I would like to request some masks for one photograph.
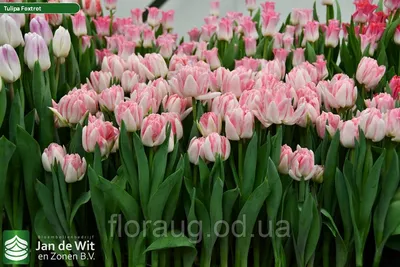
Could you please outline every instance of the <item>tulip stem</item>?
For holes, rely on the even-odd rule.
[[[13,83],[9,83],[8,89],[9,88],[10,96],[11,104],[14,98],[15,93],[14,92],[14,88]]]
[[[110,24],[109,29],[110,37],[112,36],[113,30],[113,17],[114,13],[113,15],[113,10],[110,10]]]
[[[238,165],[239,171],[239,177],[242,184],[243,176],[243,159],[244,161],[243,152],[243,140],[239,140],[238,145],[238,153],[239,167]]]
[[[51,93],[53,93],[52,98],[55,99],[56,99],[57,95],[58,88],[59,84],[60,68],[61,62],[59,58],[57,58],[56,61],[56,68],[55,72],[56,70],[55,76],[56,74],[55,81],[55,88],[52,90],[55,90]]]
[[[195,98],[192,98],[192,103],[193,115],[193,119],[195,123],[197,120],[197,103]]]

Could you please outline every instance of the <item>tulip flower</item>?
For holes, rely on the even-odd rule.
[[[222,125],[222,121],[220,116],[213,112],[207,112],[202,115],[200,119],[197,123],[198,128],[201,134],[205,137],[214,132],[219,134],[221,133]]]
[[[21,45],[24,45],[24,40],[19,26],[14,19],[10,16],[6,14],[4,14],[0,16],[0,45],[8,44],[14,47],[15,48]]]
[[[82,3],[82,8],[85,13],[91,17],[93,17],[101,13],[102,10],[100,0],[83,0]],[[82,35],[86,35],[86,32],[85,34]],[[77,36],[79,36],[78,34]]]
[[[280,17],[279,13],[278,13],[274,11],[270,11],[268,12],[262,12],[261,19],[262,17],[262,32],[263,36],[273,36],[276,34],[277,30],[278,29],[276,29],[279,22],[279,17]]]
[[[326,131],[328,132],[331,137],[333,137],[338,129],[341,120],[339,115],[334,114],[330,112],[326,113],[327,112],[322,112],[320,116],[318,116],[315,123],[316,123],[316,129],[318,134],[321,139],[324,139]]]
[[[13,18],[19,27],[20,28],[24,27],[26,22],[25,14],[17,13],[11,13],[13,14],[8,14],[9,16]]]
[[[257,46],[257,42],[256,39],[250,37],[246,37],[244,38],[245,44],[245,50],[246,56],[251,57],[255,55],[256,53]]]
[[[249,17],[244,17],[241,22],[240,25],[241,29],[243,30],[244,36],[245,37],[250,37],[256,39],[258,39],[259,38],[258,33],[256,27],[256,23]]]
[[[210,4],[210,15],[213,16],[218,17],[220,13],[220,0],[212,0]]]
[[[227,160],[228,159],[230,154],[231,148],[229,141],[226,137],[222,136],[217,133],[212,133],[206,137],[204,143],[202,147],[205,159],[211,162],[215,162],[217,157],[220,156],[223,161]]]
[[[53,51],[54,55],[58,58],[65,59],[68,55],[70,51],[71,45],[71,40],[70,36],[69,31],[64,28],[61,25],[55,32],[52,44]]]
[[[92,154],[95,150],[97,144],[100,148],[101,156],[104,157],[108,156],[112,151],[117,140],[119,133],[118,129],[114,127],[111,122],[100,120],[102,119],[93,119],[89,121],[88,125],[83,128],[82,135],[82,145],[85,151]]]
[[[326,31],[325,36],[325,46],[335,48],[339,44],[340,32],[341,28],[340,27],[340,22],[337,20],[329,20],[328,26],[325,26]]]
[[[91,80],[87,79],[87,83],[90,89],[91,89],[97,92],[98,93],[100,93],[106,89],[110,87],[112,76],[110,72],[96,71],[92,71],[90,74],[90,79]]]
[[[149,7],[148,10],[148,17],[147,21],[148,25],[149,25],[153,28],[154,28],[160,24],[161,20],[160,14],[160,10],[158,8],[154,7]]]
[[[257,4],[256,0],[247,0],[245,1],[247,10],[251,12],[255,10],[257,8]]]
[[[139,8],[136,8],[131,10],[131,17],[133,24],[138,26],[143,24],[143,20],[142,13],[143,15],[143,10]]]
[[[65,147],[55,143],[51,143],[44,151],[42,155],[42,161],[43,167],[47,172],[51,172],[53,167],[56,163],[60,164],[60,166],[63,166],[64,161],[64,157],[67,155]]]
[[[339,110],[340,109],[347,109],[351,108],[355,105],[357,98],[358,92],[353,79],[350,79],[347,75],[343,74],[336,74],[333,78],[331,82],[327,82],[323,81],[318,84],[318,87],[322,94],[324,100],[325,106],[329,111],[331,108]]]
[[[324,167],[320,165],[316,165],[315,168],[316,169],[313,178],[312,176],[312,180],[316,183],[323,183],[324,171]]]
[[[127,102],[123,102],[119,103],[115,109],[115,117],[118,124],[120,127],[122,124],[123,120],[127,131],[130,132],[135,132],[139,130],[140,130],[143,120],[144,116],[142,108],[136,103],[132,101],[125,101]]]
[[[212,102],[211,111],[221,116],[221,118],[224,118],[227,112],[234,109],[234,108],[239,107],[239,103],[236,96],[232,93],[226,93],[215,98],[214,98]]]
[[[385,121],[382,114],[378,109],[374,108],[368,108],[361,112],[359,119],[360,119],[359,124],[360,128],[362,129],[364,133],[366,138],[371,140],[374,142],[378,142],[382,140],[385,136]]]
[[[135,72],[127,70],[122,74],[121,81],[121,85],[124,90],[125,93],[131,93],[134,86],[139,83],[139,77]]]
[[[233,37],[233,31],[232,22],[230,19],[226,18],[222,18],[219,23],[218,31],[217,34],[218,40],[222,40],[225,41],[230,42]]]
[[[306,148],[301,148],[298,144],[296,151],[293,154],[291,162],[290,160],[289,176],[295,180],[300,181],[303,179],[306,181],[311,179],[314,175],[316,171],[316,169],[314,159],[314,155],[313,151],[309,150]]]
[[[317,70],[318,78],[319,81],[323,80],[327,78],[329,74],[327,67],[327,61],[325,61],[324,56],[325,55],[318,55],[317,58],[316,62],[313,63]]]
[[[46,43],[48,46],[53,38],[53,33],[48,23],[43,17],[37,16],[30,21],[30,31],[33,32],[34,32],[43,37],[43,38],[46,42]]]
[[[24,58],[25,62],[32,71],[35,64],[38,61],[43,72],[49,69],[51,65],[49,53],[47,45],[43,37],[35,33],[26,33],[25,36],[25,43],[26,43],[24,51]]]
[[[394,37],[394,42],[398,45],[400,45],[400,27],[399,25],[396,29]]]
[[[107,10],[115,10],[117,5],[117,0],[105,0],[105,6]]]
[[[122,75],[125,70],[125,61],[120,57],[116,55],[111,55],[113,56],[107,56],[103,58],[101,69],[105,72],[110,72],[115,79],[116,77],[119,81],[121,79]]]
[[[384,0],[384,4],[386,8],[387,8],[391,11],[396,10],[400,8],[400,1],[396,0]]]
[[[303,48],[296,48],[293,52],[293,58],[292,62],[293,66],[297,66],[304,62],[305,62],[305,49]]]
[[[96,17],[98,18],[93,18],[93,22],[95,26],[97,35],[100,36],[109,36],[110,34],[110,25],[111,19],[108,17]]]
[[[213,49],[209,50],[203,52],[204,57],[205,57],[207,62],[210,66],[211,70],[214,70],[220,67],[221,67],[221,63],[219,58],[218,55],[218,48],[214,47]]]
[[[304,41],[307,41],[312,43],[316,42],[319,38],[319,23],[316,21],[311,21],[307,23],[304,28]]]
[[[372,14],[378,6],[374,4],[367,0],[361,0],[363,1],[359,1],[355,2],[356,7],[356,11],[352,16],[354,22],[357,23],[366,23],[371,16]]]
[[[174,16],[175,12],[174,10],[170,10],[165,12],[163,10],[162,13],[162,17],[161,22],[164,29],[169,30],[173,29]]]
[[[179,114],[172,112],[167,112],[161,114],[167,121],[171,126],[171,131],[170,138],[172,137],[176,137],[176,140],[180,140],[183,136],[183,128],[180,116],[179,115]],[[169,152],[172,152],[172,149],[170,149]],[[174,140],[174,138],[171,139]]]
[[[359,123],[360,119],[358,118],[352,118],[354,119],[348,121],[340,122],[339,126],[340,134],[340,141],[343,146],[347,148],[354,148],[355,144],[355,140],[358,140],[359,136]]]
[[[124,101],[124,91],[122,87],[117,85],[113,85],[113,86],[107,89],[106,89],[99,94],[99,101],[100,107],[104,108],[109,111],[114,111],[117,105],[122,102]]]
[[[249,139],[252,137],[254,129],[254,117],[253,113],[249,110],[241,107],[237,107],[231,111],[228,111],[225,116],[225,129],[226,137],[230,140],[237,141],[241,139]]]
[[[158,114],[151,114],[145,118],[142,125],[141,132],[141,138],[144,145],[149,147],[153,147],[161,145],[165,140],[166,138],[166,131],[167,119],[164,117]]]
[[[391,80],[389,84],[390,87],[392,92],[392,95],[395,100],[399,100],[400,98],[400,76],[394,76]]]
[[[200,158],[204,160],[204,156],[203,147],[205,140],[205,138],[203,137],[198,138],[194,137],[190,142],[188,150],[188,153],[189,161],[194,164],[197,165],[199,164],[199,160]]]
[[[74,183],[78,181],[82,180],[86,172],[87,163],[86,162],[85,158],[81,158],[78,154],[69,154],[64,157],[64,162],[62,166],[62,168],[65,178],[65,182],[68,183]]]
[[[299,25],[302,27],[303,27],[309,22],[311,22],[313,17],[312,18],[313,10],[311,9],[304,9],[294,8],[291,14],[290,20],[291,20],[292,25]]]
[[[80,11],[73,16],[71,16],[71,18],[73,27],[73,31],[76,36],[79,37],[87,34],[86,18],[83,12],[81,11]]]
[[[364,85],[366,90],[369,91],[373,89],[377,86],[384,75],[386,70],[386,66],[379,66],[377,61],[374,59],[367,57],[363,57],[360,62],[358,66],[356,74],[356,78],[359,83]]]
[[[374,96],[372,100],[368,99],[365,100],[366,107],[369,108],[376,108],[381,111],[379,112],[385,113],[390,110],[395,108],[395,101],[391,95],[387,93],[381,93],[379,94]]]
[[[19,79],[21,75],[21,68],[19,59],[17,54],[14,48],[10,45],[8,44],[4,44],[6,45],[0,46],[0,77],[2,77],[4,81],[8,83],[12,83]]]
[[[326,6],[330,5],[330,6],[334,4],[335,1],[333,0],[322,0],[322,3],[321,1],[322,5],[326,5]]]
[[[160,52],[159,50],[160,56],[161,54],[164,59],[169,59],[173,54],[175,46],[176,45],[174,40],[172,38],[160,36],[157,40],[157,44],[160,48]]]
[[[282,174],[286,174],[285,175],[289,174],[290,167],[293,156],[293,152],[291,147],[285,144],[281,148],[280,159],[278,167],[278,171]]]
[[[396,142],[400,142],[400,108],[395,108],[397,109],[392,109],[387,112],[384,116],[385,120],[385,126],[386,126],[385,130],[386,136],[388,136],[392,141]]]

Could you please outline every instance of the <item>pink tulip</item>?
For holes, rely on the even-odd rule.
[[[169,59],[172,55],[176,44],[174,40],[173,39],[168,37],[161,36],[157,38],[157,44],[160,48],[160,52],[159,50],[160,56],[161,54],[164,59]]]
[[[270,11],[266,12],[262,12],[261,19],[262,17],[262,32],[263,36],[273,36],[277,33],[277,29],[276,29],[279,22],[279,17],[280,17],[279,13],[278,13],[274,11]]]
[[[101,65],[102,61],[103,61],[104,57],[113,55],[113,53],[107,49],[103,49],[101,50],[95,49],[96,63],[97,66]]]
[[[165,77],[168,73],[168,68],[164,59],[160,54],[153,53],[151,54],[147,54],[143,57],[139,57],[135,55],[130,56],[128,60],[128,69],[137,73],[143,79],[153,80],[160,77]]]
[[[289,146],[285,144],[281,147],[280,160],[278,168],[278,170],[281,174],[285,174],[285,175],[289,174],[291,163],[293,156],[293,152],[290,146]]]
[[[318,78],[319,81],[323,80],[327,78],[329,74],[327,67],[327,61],[325,61],[324,56],[325,55],[318,55],[317,58],[316,62],[313,63],[317,70]]]
[[[316,21],[310,21],[309,23],[308,21],[304,28],[304,41],[307,41],[312,43],[316,42],[319,38],[319,23]]]
[[[256,0],[247,0],[245,1],[247,10],[251,11],[250,12],[254,11],[257,7],[257,5]]]
[[[339,43],[339,38],[341,28],[340,27],[340,22],[337,20],[330,20],[328,26],[326,26],[325,41],[325,46],[336,48]]]
[[[21,67],[19,59],[17,54],[15,50],[11,45],[7,44],[0,46],[0,76],[4,81],[8,83],[12,83],[16,81],[20,78],[21,74]]]
[[[110,72],[96,71],[92,71],[90,74],[90,80],[87,80],[87,83],[90,89],[95,91],[98,93],[100,93],[106,89],[110,87],[112,76]]]
[[[398,45],[400,45],[400,27],[399,25],[396,29],[394,37],[394,42]]]
[[[194,137],[190,142],[188,150],[189,161],[194,164],[197,165],[199,164],[199,160],[200,158],[204,160],[204,156],[203,147],[205,140],[205,138],[203,137],[199,137],[201,138]]]
[[[17,13],[13,13],[8,15],[12,18],[13,18],[19,28],[21,28],[25,26],[26,21],[25,14]],[[48,20],[51,25],[56,26],[60,25],[59,18],[56,23],[55,18],[56,17],[61,17],[61,21],[62,19],[62,15],[58,14],[47,14],[48,16]],[[47,16],[46,17],[47,19]]]
[[[35,33],[25,33],[25,43],[26,43],[24,51],[24,59],[30,70],[33,70],[35,64],[38,60],[42,71],[48,70],[51,66],[50,57],[47,45],[44,39],[39,35]]]
[[[82,180],[86,172],[87,163],[86,162],[85,158],[81,158],[78,154],[69,154],[64,157],[64,162],[62,166],[62,168],[65,178],[65,182],[68,183],[74,183],[78,181]]]
[[[223,161],[227,160],[229,157],[231,148],[230,145],[229,141],[226,137],[222,136],[217,133],[212,133],[206,137],[204,143],[202,147],[205,159],[211,162],[215,162],[217,157],[220,156]]]
[[[126,64],[124,60],[120,57],[116,55],[111,55],[113,56],[108,56],[104,57],[102,63],[101,70],[105,72],[110,72],[115,79],[116,77],[119,81],[121,79],[122,75],[125,70],[125,66]]]
[[[142,108],[136,103],[132,101],[125,101],[127,102],[123,102],[119,103],[115,109],[115,117],[117,122],[119,126],[122,126],[122,122],[123,120],[127,131],[130,132],[135,132],[139,130],[140,130],[143,120],[144,115],[143,112]]]
[[[359,124],[360,118],[353,118],[352,120],[341,122],[339,124],[340,136],[340,140],[342,145],[347,148],[354,148],[355,144],[355,140],[358,140],[359,136]]]
[[[42,163],[43,167],[47,172],[51,172],[53,167],[56,163],[60,164],[62,166],[64,161],[64,157],[67,155],[65,147],[55,143],[51,143],[44,151],[42,155]]]
[[[377,86],[384,75],[385,73],[386,67],[384,66],[379,66],[377,61],[374,59],[367,57],[363,57],[358,66],[358,68],[356,74],[356,78],[359,83],[364,85],[366,90],[369,91],[373,89]]]
[[[299,99],[297,104],[298,106],[303,108],[303,112],[299,117],[299,118],[296,123],[298,125],[304,128],[311,124],[315,124],[317,118],[320,114],[320,102],[316,93],[309,89],[305,89],[306,94],[302,97],[299,96]]]
[[[96,30],[97,35],[102,36],[109,36],[110,32],[110,18],[108,17],[96,17],[98,18],[94,18],[93,20]]]
[[[365,100],[365,103],[368,108],[376,108],[381,111],[379,112],[385,113],[390,110],[395,108],[395,101],[390,94],[386,93],[381,93],[379,94],[374,96],[372,100],[368,99]]]
[[[222,121],[220,116],[213,112],[208,112],[204,114],[203,114],[200,119],[197,123],[198,128],[201,134],[205,137],[211,134],[212,133],[216,133],[220,134],[221,133],[222,125]]]
[[[234,93],[236,97],[240,97],[240,96],[244,90],[245,91],[252,89],[255,83],[254,78],[254,74],[252,70],[247,70],[242,67],[243,68],[237,68],[230,73],[230,74],[226,76],[222,84],[221,91],[224,93],[230,92]]]
[[[321,115],[317,117],[316,122],[315,121],[316,125],[317,132],[320,138],[324,140],[326,130],[327,130],[330,136],[333,137],[338,129],[340,121],[340,116],[329,112],[328,113],[324,112],[323,111]]]
[[[218,48],[214,47],[213,49],[209,50],[203,52],[203,54],[206,59],[207,62],[210,66],[212,71],[213,70],[214,70],[220,67],[221,67],[221,63],[219,58],[218,55]]]
[[[256,28],[256,24],[252,19],[251,17],[244,17],[241,22],[239,26],[243,29],[244,37],[250,37],[256,39],[258,39],[258,33]]]
[[[149,7],[148,10],[148,17],[147,21],[148,25],[149,25],[154,28],[159,25],[160,25],[161,19],[160,14],[160,10],[158,8],[154,7]]]
[[[260,65],[260,61],[257,59],[246,57],[245,57],[240,60],[236,60],[235,63],[235,68],[242,68],[247,70],[251,70],[255,72],[259,70]]]
[[[274,52],[274,58],[280,61],[285,62],[286,62],[286,60],[289,54],[289,51],[285,49],[281,48],[282,49],[274,49],[273,54]]]
[[[256,53],[257,46],[257,42],[256,39],[250,37],[248,38],[245,37],[244,39],[245,43],[245,50],[246,56],[251,57],[255,55]]]
[[[151,48],[153,47],[155,42],[156,42],[154,30],[153,30],[150,28],[147,28],[143,29],[143,44],[142,44],[144,48]]]
[[[196,28],[192,28],[188,33],[189,37],[190,37],[190,41],[198,42],[200,37],[200,35],[201,33],[199,29],[195,27]]]
[[[91,40],[92,36],[83,36],[81,37],[82,39],[82,52],[84,53],[86,50],[87,49],[91,47]]]
[[[238,107],[230,111],[228,111],[225,116],[225,129],[226,137],[230,140],[237,141],[241,139],[249,139],[253,136],[254,120],[254,116],[251,111],[240,107]]]
[[[8,44],[14,47],[15,48],[21,45],[24,45],[24,40],[19,25],[12,17],[6,14],[2,14],[0,17],[0,45]]]
[[[396,100],[400,100],[400,76],[394,76],[391,80],[389,85],[391,89],[393,98]]]
[[[293,66],[297,66],[304,62],[305,62],[305,49],[303,48],[296,48],[293,52],[293,60],[292,62]]]
[[[336,74],[330,83],[323,81],[318,84],[318,88],[321,92],[324,100],[325,106],[328,110],[335,109],[339,110],[340,109],[348,109],[353,107],[356,103],[357,97],[358,92],[353,79],[350,79],[347,75],[343,74]]]
[[[139,8],[136,8],[131,10],[131,16],[133,24],[138,26],[143,24],[142,13],[143,15],[143,10]]]
[[[180,115],[182,119],[186,116],[188,102],[187,98],[183,98],[176,94],[174,94],[169,96],[165,96],[162,102],[163,107],[163,111],[164,110],[168,112],[174,112]]]
[[[139,77],[135,72],[127,70],[122,74],[121,81],[121,85],[124,90],[125,93],[131,93],[134,86],[139,83]]]
[[[355,3],[356,7],[356,11],[352,16],[354,22],[359,23],[367,23],[372,14],[378,6],[373,4],[368,0],[361,0],[356,2]]]
[[[99,94],[99,103],[101,108],[104,108],[109,111],[114,111],[117,105],[122,102],[124,101],[124,91],[122,87],[117,85],[113,85],[113,86],[107,89],[106,89]]]
[[[386,8],[387,7],[390,11],[392,11],[396,10],[400,8],[400,1],[398,0],[384,0],[384,4]]]
[[[395,108],[397,109],[392,109],[390,110],[384,115],[386,128],[385,130],[386,134],[392,141],[396,142],[400,142],[400,108]]]
[[[161,114],[167,121],[171,126],[171,131],[170,138],[171,136],[173,141],[174,139],[174,135],[176,138],[176,140],[180,140],[183,136],[183,128],[180,116],[176,113],[172,112],[166,112],[168,113],[163,113]],[[169,152],[170,152],[173,150],[171,149]]]
[[[145,114],[152,113],[157,113],[158,111],[161,100],[158,95],[154,86],[150,85],[149,86],[145,84],[138,84],[134,86],[131,96],[131,100],[139,104],[139,105],[143,110]]]
[[[104,3],[105,1],[105,6],[107,10],[115,10],[117,5],[117,0],[105,0]]]
[[[312,21],[313,11],[312,9],[302,9],[294,8],[291,14],[291,23],[294,25],[299,25],[302,27],[304,27],[308,22]]]
[[[222,40],[225,41],[230,42],[233,37],[233,31],[232,22],[230,19],[226,18],[222,18],[219,23],[218,31],[217,34],[218,40]]]
[[[316,170],[314,160],[314,154],[312,150],[308,150],[307,148],[302,148],[298,145],[296,150],[293,154],[292,161],[291,159],[289,173],[290,177],[294,179],[295,180],[300,181],[304,179],[306,181],[311,179],[314,175]]]
[[[169,30],[173,29],[174,16],[175,12],[174,10],[170,10],[165,12],[163,10],[162,13],[162,17],[161,22],[163,26],[164,29]]]
[[[43,38],[46,42],[46,43],[48,46],[53,38],[53,33],[48,23],[43,17],[37,16],[30,21],[30,31],[33,32],[34,32],[43,37]]]
[[[227,93],[222,95],[218,96],[214,99],[213,98],[212,104],[211,111],[219,115],[223,118],[224,118],[226,114],[229,110],[233,110],[234,108],[239,107],[239,103],[236,97],[233,93]]]
[[[110,37],[106,36],[105,37],[107,44],[107,49],[115,53],[119,52],[120,49],[123,44],[126,40],[126,39],[124,36],[120,35],[114,35]]]
[[[220,12],[220,0],[212,0],[210,4],[210,15],[217,17],[219,16]]]
[[[317,78],[317,71],[315,67],[313,65],[315,72],[315,73],[310,72],[305,68],[301,67],[301,65],[299,65],[291,70],[286,76],[286,82],[288,83],[296,89],[306,86],[308,83],[313,82],[314,78],[313,79],[313,74],[315,74],[315,78]]]
[[[368,108],[361,112],[361,113],[359,117],[360,119],[359,125],[361,129],[362,129],[364,133],[366,138],[371,140],[374,142],[378,142],[382,140],[385,136],[385,121],[382,114],[378,109],[374,108]]]
[[[217,30],[217,26],[213,25],[203,25],[201,29],[201,31],[200,40],[203,41],[207,42],[210,41],[211,37],[215,34]]]
[[[97,144],[99,146],[102,157],[107,157],[111,152],[114,147],[115,143],[117,140],[119,133],[118,129],[114,127],[111,122],[100,120],[102,119],[93,119],[95,120],[89,121],[88,125],[83,128],[82,135],[82,144],[85,151],[89,153],[94,153]]]
[[[166,129],[167,119],[164,117],[158,114],[151,114],[145,118],[142,125],[141,134],[141,138],[144,145],[150,147],[158,146],[160,145],[165,141],[166,137]]]
[[[118,56],[124,60],[124,61],[128,59],[130,55],[131,55],[135,53],[135,49],[136,45],[134,42],[126,41],[124,41],[120,46],[120,48],[118,52]]]
[[[73,16],[71,16],[71,18],[73,26],[73,30],[74,34],[78,37],[85,35],[87,35],[86,18],[83,12],[81,11],[80,11]]]
[[[93,17],[101,13],[102,9],[101,10],[101,5],[100,0],[83,0],[82,3],[82,8],[85,13],[91,17]]]
[[[142,37],[141,32],[142,34],[142,30],[141,26],[131,25],[124,27],[124,31],[122,41],[126,41],[125,40],[134,42],[137,47],[143,46],[142,45]],[[150,27],[149,25],[148,27]]]

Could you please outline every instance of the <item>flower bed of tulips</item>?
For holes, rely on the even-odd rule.
[[[85,0],[81,5],[82,10],[72,15],[51,14],[43,15],[0,15],[0,209],[0,230],[29,230],[31,237],[30,266],[38,266],[43,249],[36,244],[74,243],[76,237],[84,237],[95,244],[95,260],[80,256],[88,247],[54,248],[66,266],[237,266],[325,266],[379,266],[384,251],[400,251],[400,107],[400,52],[400,0],[385,0],[376,5],[368,0],[356,0],[351,23],[341,21],[340,6],[334,0],[323,0],[327,18],[319,17],[314,3],[314,9],[294,9],[286,19],[276,12],[274,2],[266,2],[259,8],[253,0],[246,0],[248,12],[229,12],[222,18],[219,13],[219,1],[212,1],[210,14],[201,28],[195,28],[180,40],[173,32],[174,12],[148,8],[147,20],[143,23],[143,10],[133,8],[130,19],[115,17],[116,0],[105,0],[103,12],[100,1]]]

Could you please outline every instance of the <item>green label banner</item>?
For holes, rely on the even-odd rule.
[[[56,14],[62,13],[66,14],[75,14],[80,10],[80,6],[76,3],[0,3],[0,13],[33,13]]]

